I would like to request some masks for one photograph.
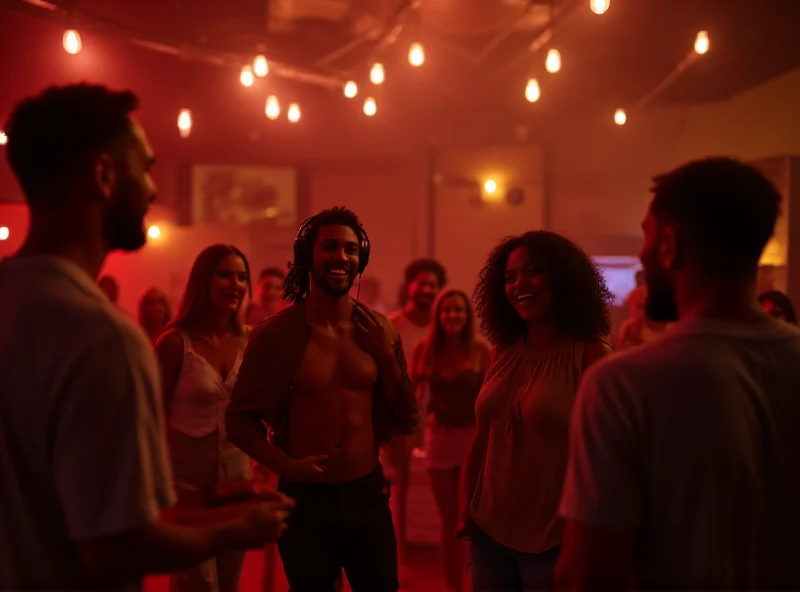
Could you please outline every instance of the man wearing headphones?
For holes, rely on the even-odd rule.
[[[332,590],[343,568],[354,592],[388,592],[398,590],[397,546],[389,504],[389,488],[378,459],[378,449],[394,435],[412,435],[418,422],[416,402],[399,338],[389,320],[350,298],[350,288],[369,262],[370,242],[357,216],[351,211],[337,207],[317,214],[302,225],[295,240],[294,259],[284,284],[284,298],[293,304],[267,319],[251,336],[227,413],[227,438],[250,456],[280,476],[279,489],[295,498],[297,506],[279,548],[291,592]]]

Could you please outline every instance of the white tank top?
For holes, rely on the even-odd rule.
[[[169,419],[171,427],[189,436],[196,437],[206,436],[218,431],[224,438],[225,414],[238,373],[242,358],[242,352],[238,355],[233,367],[224,379],[204,358],[194,351],[189,336],[180,330],[184,345],[184,355],[182,365],[174,389],[170,406]]]

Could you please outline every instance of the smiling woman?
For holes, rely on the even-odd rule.
[[[250,477],[250,458],[219,434],[224,434],[224,415],[238,372],[247,340],[247,332],[243,319],[251,288],[249,264],[241,251],[233,246],[218,244],[204,249],[195,260],[175,319],[155,345],[161,365],[172,465],[180,503],[191,504],[199,492],[225,490],[227,481],[244,481]],[[236,591],[244,554],[236,552],[213,558],[198,567],[172,575],[177,592],[205,591],[209,581],[221,592]]]
[[[477,424],[465,466],[461,493],[459,534],[471,537],[472,588],[479,592],[505,588],[503,582],[520,581],[522,589],[547,589],[552,587],[552,575],[561,542],[561,525],[556,513],[566,468],[569,422],[575,393],[584,369],[612,350],[601,339],[610,332],[608,308],[613,298],[599,270],[585,252],[563,236],[545,231],[535,231],[505,240],[491,252],[474,293],[483,328],[496,350],[475,406]]]

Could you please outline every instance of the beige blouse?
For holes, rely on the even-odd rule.
[[[553,346],[545,352],[533,356],[520,341],[498,354],[489,370],[476,403],[476,413],[479,422],[489,426],[489,442],[471,505],[471,514],[477,525],[487,534],[502,545],[521,552],[538,553],[552,549],[561,543],[562,530],[557,511],[566,471],[570,416],[582,370],[584,342],[569,340]]]

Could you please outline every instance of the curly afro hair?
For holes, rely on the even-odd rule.
[[[558,327],[566,335],[575,339],[587,341],[607,336],[610,332],[609,307],[614,300],[601,273],[590,257],[577,245],[561,235],[545,231],[531,231],[519,236],[506,238],[494,248],[480,274],[474,293],[477,314],[481,321],[481,328],[491,343],[501,349],[510,346],[524,334],[528,327],[505,296],[505,268],[508,257],[517,247],[524,247],[541,262],[552,286],[554,313]]]

